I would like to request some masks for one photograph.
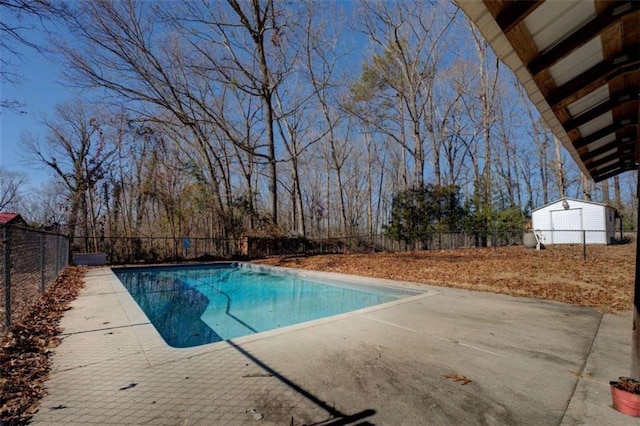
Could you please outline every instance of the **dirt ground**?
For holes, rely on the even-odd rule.
[[[579,245],[558,245],[539,251],[518,246],[491,248],[473,248],[437,251],[418,251],[397,253],[352,254],[273,258],[256,261],[256,263],[313,270],[335,272],[443,286],[552,300],[577,305],[591,306],[603,312],[617,312],[632,309],[635,262],[635,243],[621,245],[602,246],[598,245],[587,246],[587,261],[583,262],[583,247]]]

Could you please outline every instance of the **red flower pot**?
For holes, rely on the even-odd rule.
[[[640,394],[633,393],[617,388],[617,382],[611,382],[611,390],[614,408],[623,413],[631,416],[640,417]]]

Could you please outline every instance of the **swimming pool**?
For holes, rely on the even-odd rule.
[[[113,268],[115,274],[144,312],[168,345],[180,348],[189,347],[226,340],[348,312],[423,293],[413,290],[372,286],[365,286],[343,281],[320,281],[300,278],[294,274],[283,272],[279,273],[241,264],[215,264],[200,266]]]

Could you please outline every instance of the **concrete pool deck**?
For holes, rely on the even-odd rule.
[[[631,425],[635,419],[612,409],[609,381],[628,374],[630,363],[631,315],[602,315],[592,309],[530,299],[425,286],[426,294],[347,314],[233,340],[185,349],[169,348],[109,268],[89,269],[84,289],[63,318],[63,341],[55,351],[47,392],[34,419],[35,424],[287,425],[555,424]]]

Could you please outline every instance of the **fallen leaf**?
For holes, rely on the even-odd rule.
[[[444,377],[450,379],[455,382],[462,382],[461,385],[466,385],[472,382],[473,381],[469,379],[465,376],[456,374],[446,374],[448,375],[444,375]]]
[[[58,335],[61,331],[59,323],[70,302],[76,298],[84,283],[85,267],[69,266],[63,270],[47,290],[27,312],[18,319],[0,340],[0,365],[3,371],[3,377],[0,381],[0,424],[25,424],[37,411],[40,399],[45,395],[44,382],[48,377],[50,362],[49,356],[60,342]]]
[[[577,305],[594,307],[603,312],[617,312],[631,309],[635,263],[635,244],[630,244],[616,245],[592,245],[587,247],[587,262],[582,261],[582,245],[566,245],[550,246],[545,250],[537,251],[518,246],[491,248],[466,248],[454,250],[420,251],[389,253],[362,253],[270,258],[253,261],[256,263],[323,271],[330,271],[379,278],[392,279],[432,285],[506,294],[514,296],[539,298]]]

